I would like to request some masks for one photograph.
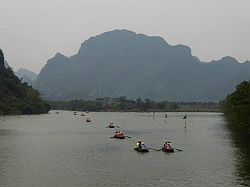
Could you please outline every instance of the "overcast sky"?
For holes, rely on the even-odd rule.
[[[180,44],[188,45],[192,50],[193,55],[197,56],[204,61],[208,61],[229,55],[234,57],[241,62],[250,60],[250,0],[0,0],[0,48],[2,48],[9,64],[16,70],[23,67],[39,73],[49,58],[53,57],[55,53],[60,52],[67,56],[71,56],[77,52],[82,42],[92,36],[108,31],[116,29],[126,29],[149,35],[161,36],[169,43],[173,45]]]

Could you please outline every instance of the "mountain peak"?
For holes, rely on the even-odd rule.
[[[38,75],[35,73],[29,70],[24,68],[20,68],[16,73],[17,76],[19,77],[26,76],[32,80],[35,80],[36,79]]]
[[[29,70],[22,68],[21,68],[14,74],[21,79],[22,79],[23,82],[26,82],[30,85],[32,85],[35,80],[36,79],[38,75],[35,73]]]
[[[49,64],[60,63],[65,62],[66,58],[67,59],[69,58],[67,57],[62,54],[58,52],[57,52],[54,57],[50,58],[52,59],[49,59],[47,63]]]
[[[148,36],[144,34],[136,33],[135,32],[124,29],[120,30],[114,30],[110,31],[91,37],[87,40],[82,43],[78,53],[82,54],[87,50],[89,51],[88,52],[94,48],[97,49],[97,48],[101,51],[110,50],[110,48],[122,48],[127,49],[132,46],[139,48],[142,47],[150,46],[154,46],[169,47],[169,45],[162,37],[156,36]]]
[[[63,59],[68,58],[62,54],[58,52],[57,52],[54,57],[54,58],[61,59],[62,58]]]
[[[222,58],[221,57],[220,61],[226,61],[232,63],[239,63],[236,59],[230,56],[226,56]]]

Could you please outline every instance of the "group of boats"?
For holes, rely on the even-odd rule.
[[[163,145],[161,149],[154,149],[146,146],[144,142],[144,141],[141,140],[137,142],[134,148],[135,151],[143,153],[149,152],[150,148],[152,150],[158,151],[162,151],[168,153],[172,153],[176,150],[182,151],[182,150],[174,148],[172,146],[170,141],[166,141]],[[131,138],[133,137],[127,136],[125,135],[123,131],[119,130],[116,130],[111,138],[120,139]],[[110,122],[106,128],[119,128],[119,126],[117,126],[112,122]],[[91,122],[91,121],[90,117],[87,117],[86,120],[86,122]],[[76,111],[75,113],[74,111],[74,115],[77,115]],[[83,113],[81,116],[85,116]]]
[[[157,149],[150,148],[146,147],[145,143],[143,141],[139,141],[139,143],[138,141],[134,149],[135,150],[138,152],[149,152],[149,149],[152,149],[156,151],[162,151],[168,153],[172,153],[176,150],[171,146],[171,142],[169,141],[165,142],[162,148],[157,150]]]
[[[164,146],[160,149],[155,149],[147,147],[143,141],[138,141],[135,147],[134,148],[135,151],[145,153],[145,152],[149,152],[150,149],[158,151],[161,151],[169,153],[173,153],[175,150],[175,148],[173,148],[170,141],[166,141],[163,145]],[[126,137],[131,138],[130,136],[125,136],[124,132],[123,132],[119,130],[116,130],[112,138],[121,139],[125,139]],[[116,126],[112,123],[111,123],[106,127],[109,128],[115,128]]]

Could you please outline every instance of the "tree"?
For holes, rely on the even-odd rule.
[[[223,110],[225,114],[226,117],[232,122],[245,131],[250,134],[250,81],[244,81],[236,87],[236,91],[231,94],[227,96],[223,103]]]

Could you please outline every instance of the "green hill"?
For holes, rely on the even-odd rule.
[[[14,74],[10,67],[6,69],[5,65],[4,55],[1,49],[0,50],[0,115],[3,114],[3,115],[10,114],[32,114],[47,113],[49,109],[49,105],[45,102],[44,102],[40,96],[40,93],[36,90],[34,89],[26,83],[22,83]]]

